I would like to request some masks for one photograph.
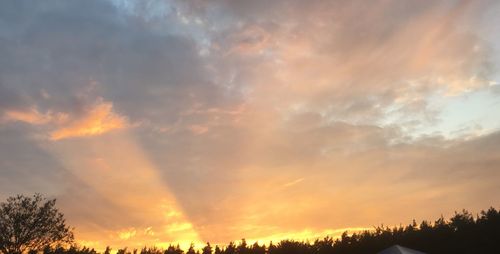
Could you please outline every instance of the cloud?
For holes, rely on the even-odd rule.
[[[119,238],[123,240],[127,240],[135,236],[137,232],[135,229],[127,229],[129,230],[124,230],[119,232],[118,235],[119,233]]]
[[[42,114],[37,110],[33,108],[32,108],[25,111],[10,110],[5,112],[4,113],[4,120],[7,121],[19,121],[24,122],[35,125],[42,124],[49,122],[51,117]]]
[[[285,188],[290,187],[299,183],[303,181],[304,179],[305,178],[301,178],[297,179],[293,181],[283,184],[283,185],[281,186]]]
[[[305,3],[298,1],[276,1],[271,4],[260,2],[249,4],[238,1],[217,1],[211,4],[195,3],[193,9],[197,10],[216,26],[221,26],[221,32],[212,34],[214,42],[214,54],[232,53],[232,57],[226,57],[221,60],[224,64],[223,72],[233,71],[231,78],[246,88],[254,103],[261,103],[263,108],[278,108],[284,112],[291,106],[299,104],[312,111],[320,112],[327,117],[343,121],[369,123],[396,115],[389,109],[398,108],[411,112],[415,119],[425,124],[431,124],[422,112],[432,112],[428,100],[431,96],[451,96],[486,87],[491,77],[490,45],[475,33],[474,27],[481,13],[488,5],[481,2],[460,1],[435,4],[413,1],[403,3],[398,1],[377,1],[367,4],[362,1],[352,1],[348,5],[337,1],[309,1]],[[210,18],[218,7],[234,15],[232,25],[217,23],[225,21]],[[258,48],[256,51],[239,54],[234,49]],[[252,36],[266,40],[251,40]],[[279,99],[274,98],[279,93]]]
[[[56,195],[68,185],[73,182],[70,176],[62,165],[47,152],[43,147],[30,137],[24,134],[28,131],[25,126],[16,126],[16,128],[6,128],[3,124],[0,128],[0,167],[2,176],[0,179],[0,196],[3,200],[10,195],[14,195],[17,193],[22,193],[31,194],[35,192],[44,193],[51,196]],[[54,182],[62,183],[54,186]]]
[[[81,137],[99,135],[114,130],[126,127],[126,119],[112,112],[112,103],[99,102],[90,109],[88,111],[82,118],[73,120],[50,133],[50,138],[53,140],[57,140],[75,137]]]
[[[80,137],[100,135],[109,132],[113,130],[125,128],[127,124],[126,118],[118,115],[112,111],[112,103],[99,100],[95,104],[85,109],[83,114],[79,116],[71,116],[67,113],[63,112],[59,112],[55,113],[50,111],[44,114],[40,112],[36,108],[32,107],[24,111],[20,110],[8,110],[4,112],[3,120],[7,122],[14,121],[27,123],[33,125],[48,125],[53,129],[49,134],[51,140],[58,140],[75,137]]]

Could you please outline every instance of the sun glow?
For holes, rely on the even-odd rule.
[[[197,243],[201,242],[196,231],[182,211],[175,198],[161,181],[161,177],[138,146],[134,144],[130,136],[124,132],[120,132],[95,139],[79,140],[67,140],[53,143],[47,148],[54,153],[55,157],[60,158],[65,167],[93,190],[97,195],[106,199],[114,206],[123,211],[112,218],[107,214],[101,214],[99,210],[89,212],[88,216],[100,216],[105,220],[111,220],[117,222],[117,230],[104,233],[84,228],[76,228],[77,239],[83,244],[88,242],[97,243],[93,247],[104,248],[107,244],[115,248],[127,246],[138,248],[145,246],[166,246],[171,243],[178,243],[185,247],[192,242]],[[129,224],[129,228],[119,228]]]

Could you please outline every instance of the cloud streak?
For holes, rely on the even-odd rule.
[[[89,112],[80,119],[77,119],[63,125],[50,133],[50,138],[53,140],[57,140],[74,137],[81,137],[99,135],[113,130],[125,128],[127,124],[125,118],[115,114],[112,110],[112,103],[100,102],[87,111]]]

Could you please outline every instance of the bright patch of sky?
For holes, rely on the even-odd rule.
[[[398,111],[397,106],[391,107],[386,111],[387,115],[378,123],[382,126],[395,125],[399,124],[405,134],[413,138],[415,138],[438,135],[447,139],[464,138],[471,138],[488,134],[500,130],[500,74],[499,70],[500,62],[500,34],[498,30],[500,22],[500,15],[498,15],[496,8],[492,8],[482,15],[481,21],[479,26],[474,28],[489,47],[490,56],[490,77],[489,86],[482,89],[463,93],[456,96],[446,96],[439,92],[436,93],[428,99],[427,110],[434,111],[428,119],[419,119],[415,121],[411,121],[408,117],[398,113],[393,113]]]
[[[499,85],[493,85],[490,89],[486,89],[463,94],[459,96],[447,97],[436,99],[430,103],[442,105],[442,109],[438,116],[438,120],[436,124],[422,129],[420,134],[427,134],[438,133],[447,138],[452,138],[464,136],[475,136],[487,134],[500,128],[500,112],[494,109],[500,108],[500,97],[498,92],[492,91]]]
[[[434,125],[427,126],[418,131],[413,134],[415,135],[439,134],[447,138],[452,138],[484,135],[500,130],[500,74],[498,68],[500,61],[500,33],[498,33],[498,24],[500,24],[500,17],[493,7],[488,12],[484,13],[481,26],[479,28],[479,32],[490,47],[491,59],[491,80],[488,88],[480,90],[474,91],[456,96],[435,98],[431,99],[431,105],[440,107],[441,109],[437,117],[440,120]]]
[[[437,93],[428,98],[426,109],[418,114],[413,114],[409,115],[403,111],[396,105],[389,107],[386,111],[385,117],[378,122],[379,126],[397,126],[403,131],[404,135],[413,138],[411,139],[433,136],[441,136],[447,139],[464,138],[471,138],[483,135],[489,134],[500,129],[500,113],[498,110],[500,107],[500,85],[492,82],[489,87],[479,90],[464,93],[454,96],[445,96],[441,93]]]

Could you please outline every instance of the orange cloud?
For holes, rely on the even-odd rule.
[[[66,121],[69,115],[62,113],[54,113],[50,111],[45,114],[41,113],[36,107],[32,107],[26,110],[8,110],[4,113],[4,117],[3,117],[5,121],[16,121],[28,123],[34,125],[39,125],[46,124],[51,122],[60,123]]]
[[[74,121],[50,133],[50,138],[53,140],[57,140],[74,137],[80,137],[97,135],[105,133],[116,129],[120,129],[126,127],[126,122],[125,118],[116,114],[112,110],[112,103],[106,102],[101,102],[96,105],[82,118]]]
[[[127,124],[126,118],[113,112],[113,103],[100,100],[85,111],[82,117],[75,116],[62,112],[55,112],[50,110],[44,113],[40,112],[38,108],[34,106],[27,109],[15,109],[5,111],[2,120],[6,122],[24,122],[32,125],[53,127],[55,129],[50,132],[50,140],[57,140],[74,137],[78,137],[91,136],[103,134],[113,130],[124,128]]]
[[[206,133],[208,131],[208,127],[200,125],[191,125],[190,127],[189,125],[189,130],[195,134],[200,135]]]
[[[17,121],[24,122],[32,124],[42,124],[47,122],[48,121],[47,117],[39,112],[34,108],[30,108],[30,109],[26,111],[16,110],[12,110],[6,111],[4,115],[4,119],[8,121]]]

